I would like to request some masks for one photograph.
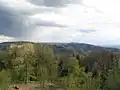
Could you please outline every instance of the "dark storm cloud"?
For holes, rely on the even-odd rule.
[[[38,5],[43,5],[49,7],[60,7],[65,6],[65,5],[73,2],[74,1],[76,0],[27,0],[33,4]]]
[[[17,14],[15,11],[7,8],[2,5],[0,5],[0,34],[7,36],[14,37],[19,37],[23,35],[22,31],[23,33],[23,31],[26,27],[24,24],[24,17],[22,17],[22,15]]]
[[[67,26],[57,24],[54,22],[50,22],[42,20],[38,20],[40,21],[32,19],[34,22],[35,23],[31,23],[28,17],[28,16],[32,14],[28,12],[31,12],[28,10],[29,11],[24,11],[15,9],[6,7],[5,6],[0,4],[0,35],[3,35],[16,38],[18,39],[21,38],[26,39],[24,38],[29,38],[37,26],[57,27],[65,27]],[[23,13],[25,12],[28,14]]]

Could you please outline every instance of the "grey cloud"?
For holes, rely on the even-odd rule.
[[[14,10],[9,9],[1,5],[0,6],[0,34],[2,34],[6,36],[15,37],[20,37],[23,33],[22,34],[23,29],[25,29],[26,28],[24,24],[24,17],[23,17],[20,15],[14,12]]]
[[[26,40],[24,39],[29,39],[29,38],[32,34],[33,30],[38,26],[57,27],[61,28],[62,27],[67,27],[67,26],[56,24],[56,23],[51,21],[51,22],[46,21],[42,20],[37,20],[31,19],[33,20],[33,24],[29,19],[31,18],[27,17],[32,14],[26,13],[28,14],[24,14],[23,11],[18,10],[17,12],[17,9],[14,9],[6,7],[5,6],[0,4],[0,35],[3,35],[16,38],[19,39]]]
[[[52,27],[56,27],[63,28],[68,27],[66,25],[56,24],[56,23],[51,21],[50,23],[50,21],[48,22],[49,21],[40,20],[37,22],[36,20],[35,25],[39,26]]]
[[[40,6],[42,5],[48,7],[63,7],[67,5],[68,4],[72,4],[70,3],[75,4],[79,4],[84,6],[88,8],[94,9],[96,12],[100,13],[104,13],[104,12],[100,10],[95,7],[90,6],[86,5],[81,1],[83,0],[26,0],[32,4]],[[87,13],[87,12],[86,11],[86,13]]]
[[[51,8],[45,7],[39,7],[30,9],[19,10],[19,13],[16,8],[17,13],[28,16],[33,15],[37,13],[42,13],[49,12],[53,12],[57,13],[59,11],[55,8]]]
[[[49,7],[61,7],[66,5],[67,4],[74,2],[76,0],[27,0],[33,4],[38,5],[43,5]]]
[[[96,32],[96,30],[92,30],[83,29],[79,30],[80,32],[85,33],[89,33]]]

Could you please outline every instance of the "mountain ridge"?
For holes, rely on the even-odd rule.
[[[68,43],[57,43],[59,42],[55,43],[51,42],[52,43],[48,42],[49,43],[45,42],[36,42],[39,44],[43,44],[52,45],[55,52],[58,53],[69,53],[70,54],[74,52],[82,53],[83,52],[95,52],[106,51],[115,52],[119,52],[120,54],[120,49],[111,47],[107,47],[96,45],[89,44],[83,43],[72,43],[74,42]],[[3,51],[7,49],[7,47],[8,47],[12,44],[19,44],[17,45],[25,43],[30,43],[35,44],[35,42],[23,41],[16,41],[14,42],[6,42],[0,43],[0,51]]]

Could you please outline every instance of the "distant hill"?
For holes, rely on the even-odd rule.
[[[120,52],[120,49],[116,48],[107,47],[97,46],[89,44],[81,43],[40,43],[38,44],[43,44],[52,45],[53,49],[56,54],[58,53],[59,54],[71,54],[75,52],[81,53],[88,52],[96,52],[105,51],[116,52]],[[20,42],[8,42],[0,43],[0,51],[1,51],[8,50],[6,49],[10,46],[8,45],[15,44],[30,43],[34,43],[32,42],[18,41]]]
[[[120,49],[120,45],[112,45],[110,46],[106,46],[112,48],[116,48]]]
[[[55,44],[56,46],[56,53],[58,51],[62,53],[67,52],[69,53],[76,52],[82,53],[87,52],[98,52],[105,51],[116,52],[120,52],[120,49],[107,47],[97,46],[89,44],[81,43],[66,43],[62,44]]]

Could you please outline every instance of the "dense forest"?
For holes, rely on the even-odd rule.
[[[120,51],[119,49],[111,48],[106,48],[98,46],[83,44],[72,44],[74,43],[66,44],[43,44],[27,42],[19,42],[15,43],[11,42],[12,43],[4,43],[0,44],[0,90],[120,90]]]

